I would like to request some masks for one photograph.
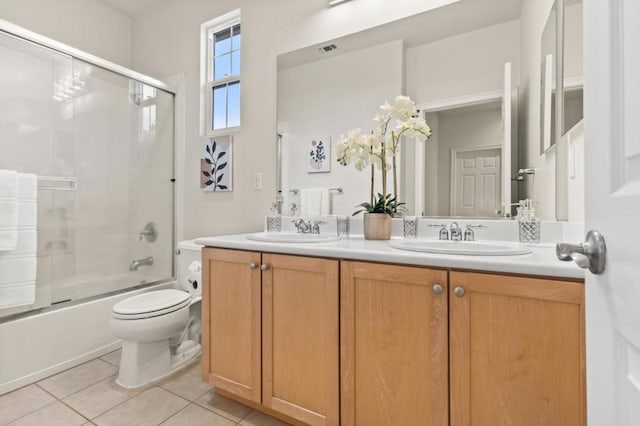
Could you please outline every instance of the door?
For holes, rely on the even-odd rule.
[[[260,253],[221,249],[203,248],[202,340],[203,344],[202,360],[203,380],[225,391],[257,403],[261,403],[261,298]]]
[[[454,271],[450,275],[449,305],[450,309],[450,405],[452,426],[484,426],[507,425],[532,426],[546,425],[585,426],[583,283]]]
[[[501,209],[501,148],[489,148],[452,150],[452,187],[453,193],[451,197],[452,203],[451,210],[454,216],[479,217],[494,217]]]
[[[341,271],[341,426],[409,425],[444,426],[448,425],[447,312],[447,272],[423,268],[343,261]]]
[[[310,425],[339,425],[339,261],[334,260],[270,254],[263,254],[263,332],[263,405],[267,407]]]
[[[640,111],[640,3],[636,0],[621,0],[599,1],[592,0],[584,3],[585,28],[585,213],[586,228],[599,230],[605,237],[608,251],[606,269],[598,276],[587,272],[586,285],[588,421],[590,426],[611,425],[640,425],[640,261]]]

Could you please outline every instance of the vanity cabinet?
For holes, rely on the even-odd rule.
[[[450,276],[449,301],[450,317],[449,357],[451,426],[535,425],[585,425],[584,284],[576,282],[489,274],[451,271]]]
[[[287,420],[293,419],[311,425],[339,425],[339,261],[335,260],[210,248],[204,248],[203,253],[203,373],[205,380],[224,392],[271,414],[283,414]]]
[[[203,295],[202,302],[202,357],[203,379],[217,388],[258,404],[261,403],[261,272],[258,267],[261,263],[261,253],[211,248],[204,248],[202,252]]]
[[[209,248],[203,249],[203,378],[223,395],[296,424],[357,426],[398,425],[444,426],[547,425],[585,425],[584,287],[581,282],[353,261]]]
[[[341,421],[342,426],[365,425],[433,425],[444,426],[448,424],[447,371],[448,338],[447,291],[447,271],[413,267],[343,261],[341,275],[341,390],[342,394]]]

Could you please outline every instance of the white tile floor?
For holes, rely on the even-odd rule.
[[[196,426],[200,425],[215,426],[285,426],[282,422],[214,393],[212,387],[200,381],[200,366],[197,362],[164,380],[135,390],[129,390],[119,387],[115,382],[121,351],[116,351],[7,394],[0,396],[0,425],[41,426],[109,425],[122,426],[168,425],[175,426]]]

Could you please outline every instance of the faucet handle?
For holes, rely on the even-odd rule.
[[[449,240],[449,232],[446,225],[447,224],[443,224],[439,232],[439,239],[442,240]]]

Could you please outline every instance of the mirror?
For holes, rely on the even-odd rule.
[[[564,35],[563,40],[563,117],[564,115],[562,134],[564,135],[583,119],[584,115],[583,106],[584,79],[583,76],[583,9],[582,0],[564,0],[565,5],[564,9],[563,30]]]
[[[540,62],[541,66],[540,81],[540,153],[543,153],[556,143],[557,135],[555,128],[556,124],[556,100],[558,69],[557,35],[558,27],[557,0],[553,4],[547,18],[541,38],[540,49],[541,53]]]
[[[519,152],[537,152],[538,139],[518,142],[516,117],[529,117],[526,112],[517,114],[519,78],[524,74],[528,78],[533,73],[520,71],[523,3],[529,2],[529,10],[543,7],[533,0],[491,0],[493,8],[476,0],[461,0],[433,10],[283,54],[278,57],[278,187],[283,215],[300,214],[300,189],[321,187],[331,189],[331,214],[351,215],[359,204],[369,200],[370,173],[336,163],[334,149],[343,136],[356,127],[368,134],[375,125],[373,119],[382,104],[401,94],[411,97],[432,129],[432,137],[424,143],[408,138],[402,141],[398,166],[400,201],[406,202],[409,213],[430,216],[502,217],[512,209],[506,206],[524,194],[522,180],[534,178],[516,173],[530,166],[528,159],[518,164]],[[323,168],[314,163],[319,143],[328,162]],[[528,67],[538,67],[537,59],[527,58]],[[541,37],[539,32],[528,37],[537,44]],[[532,90],[539,90],[536,82],[527,81]]]

